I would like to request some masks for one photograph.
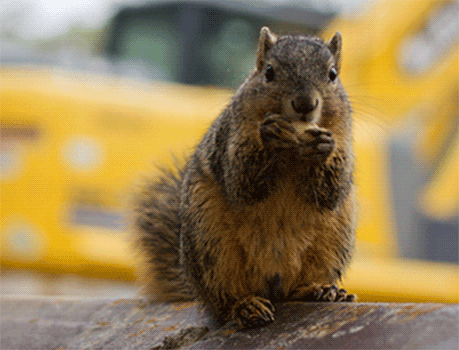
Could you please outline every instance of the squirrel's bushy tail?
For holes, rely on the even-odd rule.
[[[181,173],[175,175],[172,171],[162,170],[160,177],[146,184],[137,198],[134,209],[135,243],[141,247],[140,251],[144,252],[144,259],[141,268],[145,283],[147,295],[153,299],[164,301],[193,300],[191,290],[184,281],[179,262],[180,232],[179,207],[180,195]]]

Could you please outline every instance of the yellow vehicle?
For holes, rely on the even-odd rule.
[[[129,230],[128,210],[130,197],[143,175],[155,171],[154,165],[172,165],[174,155],[183,160],[213,119],[218,115],[232,95],[227,89],[188,85],[192,84],[217,85],[218,77],[201,82],[195,79],[193,61],[210,62],[207,71],[218,70],[222,46],[240,58],[238,48],[230,42],[242,32],[248,34],[247,47],[254,49],[258,34],[249,28],[260,26],[246,15],[229,16],[231,9],[225,9],[229,23],[222,22],[207,51],[190,57],[187,70],[171,66],[168,58],[160,55],[161,47],[152,47],[150,55],[141,50],[144,59],[153,61],[152,77],[182,82],[154,82],[121,78],[117,75],[104,76],[47,67],[2,66],[0,70],[1,130],[1,184],[0,243],[2,267],[19,268],[111,278],[132,281],[135,277],[135,257],[126,238]],[[458,63],[457,26],[442,34],[444,46],[429,48],[440,40],[428,43],[439,24],[458,13],[457,1],[382,0],[359,18],[352,20],[337,18],[325,29],[325,38],[338,29],[344,36],[343,81],[355,110],[356,184],[359,192],[360,214],[355,259],[344,280],[345,286],[360,296],[361,300],[458,302],[457,230],[458,208],[458,132]],[[111,25],[106,50],[121,70],[136,57],[136,51],[147,38],[141,36],[145,18],[134,22],[137,7],[120,13]],[[162,22],[153,27],[153,34],[166,39],[157,41],[175,46],[168,29],[170,24]],[[267,23],[275,30],[305,28],[306,24],[275,21]],[[417,44],[429,52],[422,61],[417,55]],[[246,67],[239,71],[229,69],[232,76],[244,76]],[[400,259],[401,257],[451,262],[447,263]],[[254,51],[244,57],[249,68]],[[233,81],[224,79],[227,86],[233,86]],[[163,11],[173,11],[163,5]]]
[[[144,84],[125,79],[93,76],[56,70],[11,67],[1,69],[2,130],[1,134],[2,170],[1,187],[2,195],[1,230],[2,266],[36,268],[47,271],[70,272],[94,276],[107,276],[133,280],[133,259],[124,240],[128,225],[126,213],[130,196],[143,173],[154,171],[153,163],[164,165],[171,164],[172,149],[178,157],[188,152],[228,98],[228,93],[219,90],[166,84]]]

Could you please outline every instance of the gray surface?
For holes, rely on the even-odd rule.
[[[457,215],[450,220],[436,220],[422,212],[419,198],[425,187],[432,179],[441,162],[451,150],[451,146],[455,132],[448,136],[449,142],[444,142],[444,146],[436,160],[436,164],[429,166],[420,161],[418,153],[419,125],[419,116],[413,115],[405,119],[406,125],[393,134],[389,147],[390,162],[389,173],[391,188],[392,214],[396,221],[398,245],[401,256],[409,258],[458,263],[458,220]]]
[[[194,303],[158,304],[149,305],[139,299],[119,300],[68,298],[34,298],[2,297],[1,302],[1,349],[147,349],[158,348],[221,349],[237,348],[248,349],[296,349],[300,348],[351,349],[458,349],[459,305],[429,304],[334,303],[303,303],[293,302],[276,305],[276,321],[268,326],[251,330],[237,331],[231,326],[217,327],[201,312]]]

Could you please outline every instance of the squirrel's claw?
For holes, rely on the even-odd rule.
[[[333,150],[335,145],[335,141],[332,135],[328,130],[320,128],[313,128],[309,129],[306,129],[304,133],[300,134],[298,138],[300,145],[300,155],[304,157],[319,157],[326,158]]]
[[[289,148],[297,146],[299,142],[295,134],[295,130],[292,125],[292,124],[283,120],[278,118],[268,117],[260,124],[260,134],[263,144],[268,146],[272,148]]]
[[[274,320],[274,307],[269,300],[259,297],[254,296],[250,296],[243,299],[239,301],[234,305],[232,315],[234,320],[242,327],[247,328],[255,327],[264,325]]]
[[[317,285],[307,286],[301,287],[292,294],[290,300],[313,301],[318,301],[341,302],[353,302],[357,300],[356,295],[352,294],[348,294],[346,290],[338,288],[335,284],[331,285]]]

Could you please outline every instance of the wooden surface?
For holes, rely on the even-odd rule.
[[[218,327],[200,311],[195,303],[149,304],[140,299],[113,300],[97,299],[39,297],[3,297],[0,302],[1,312],[1,349],[198,349],[309,349],[458,349],[459,319],[459,306],[455,304],[342,303],[309,303],[291,302],[276,305],[276,320],[268,326],[249,330],[237,331],[230,325]]]

